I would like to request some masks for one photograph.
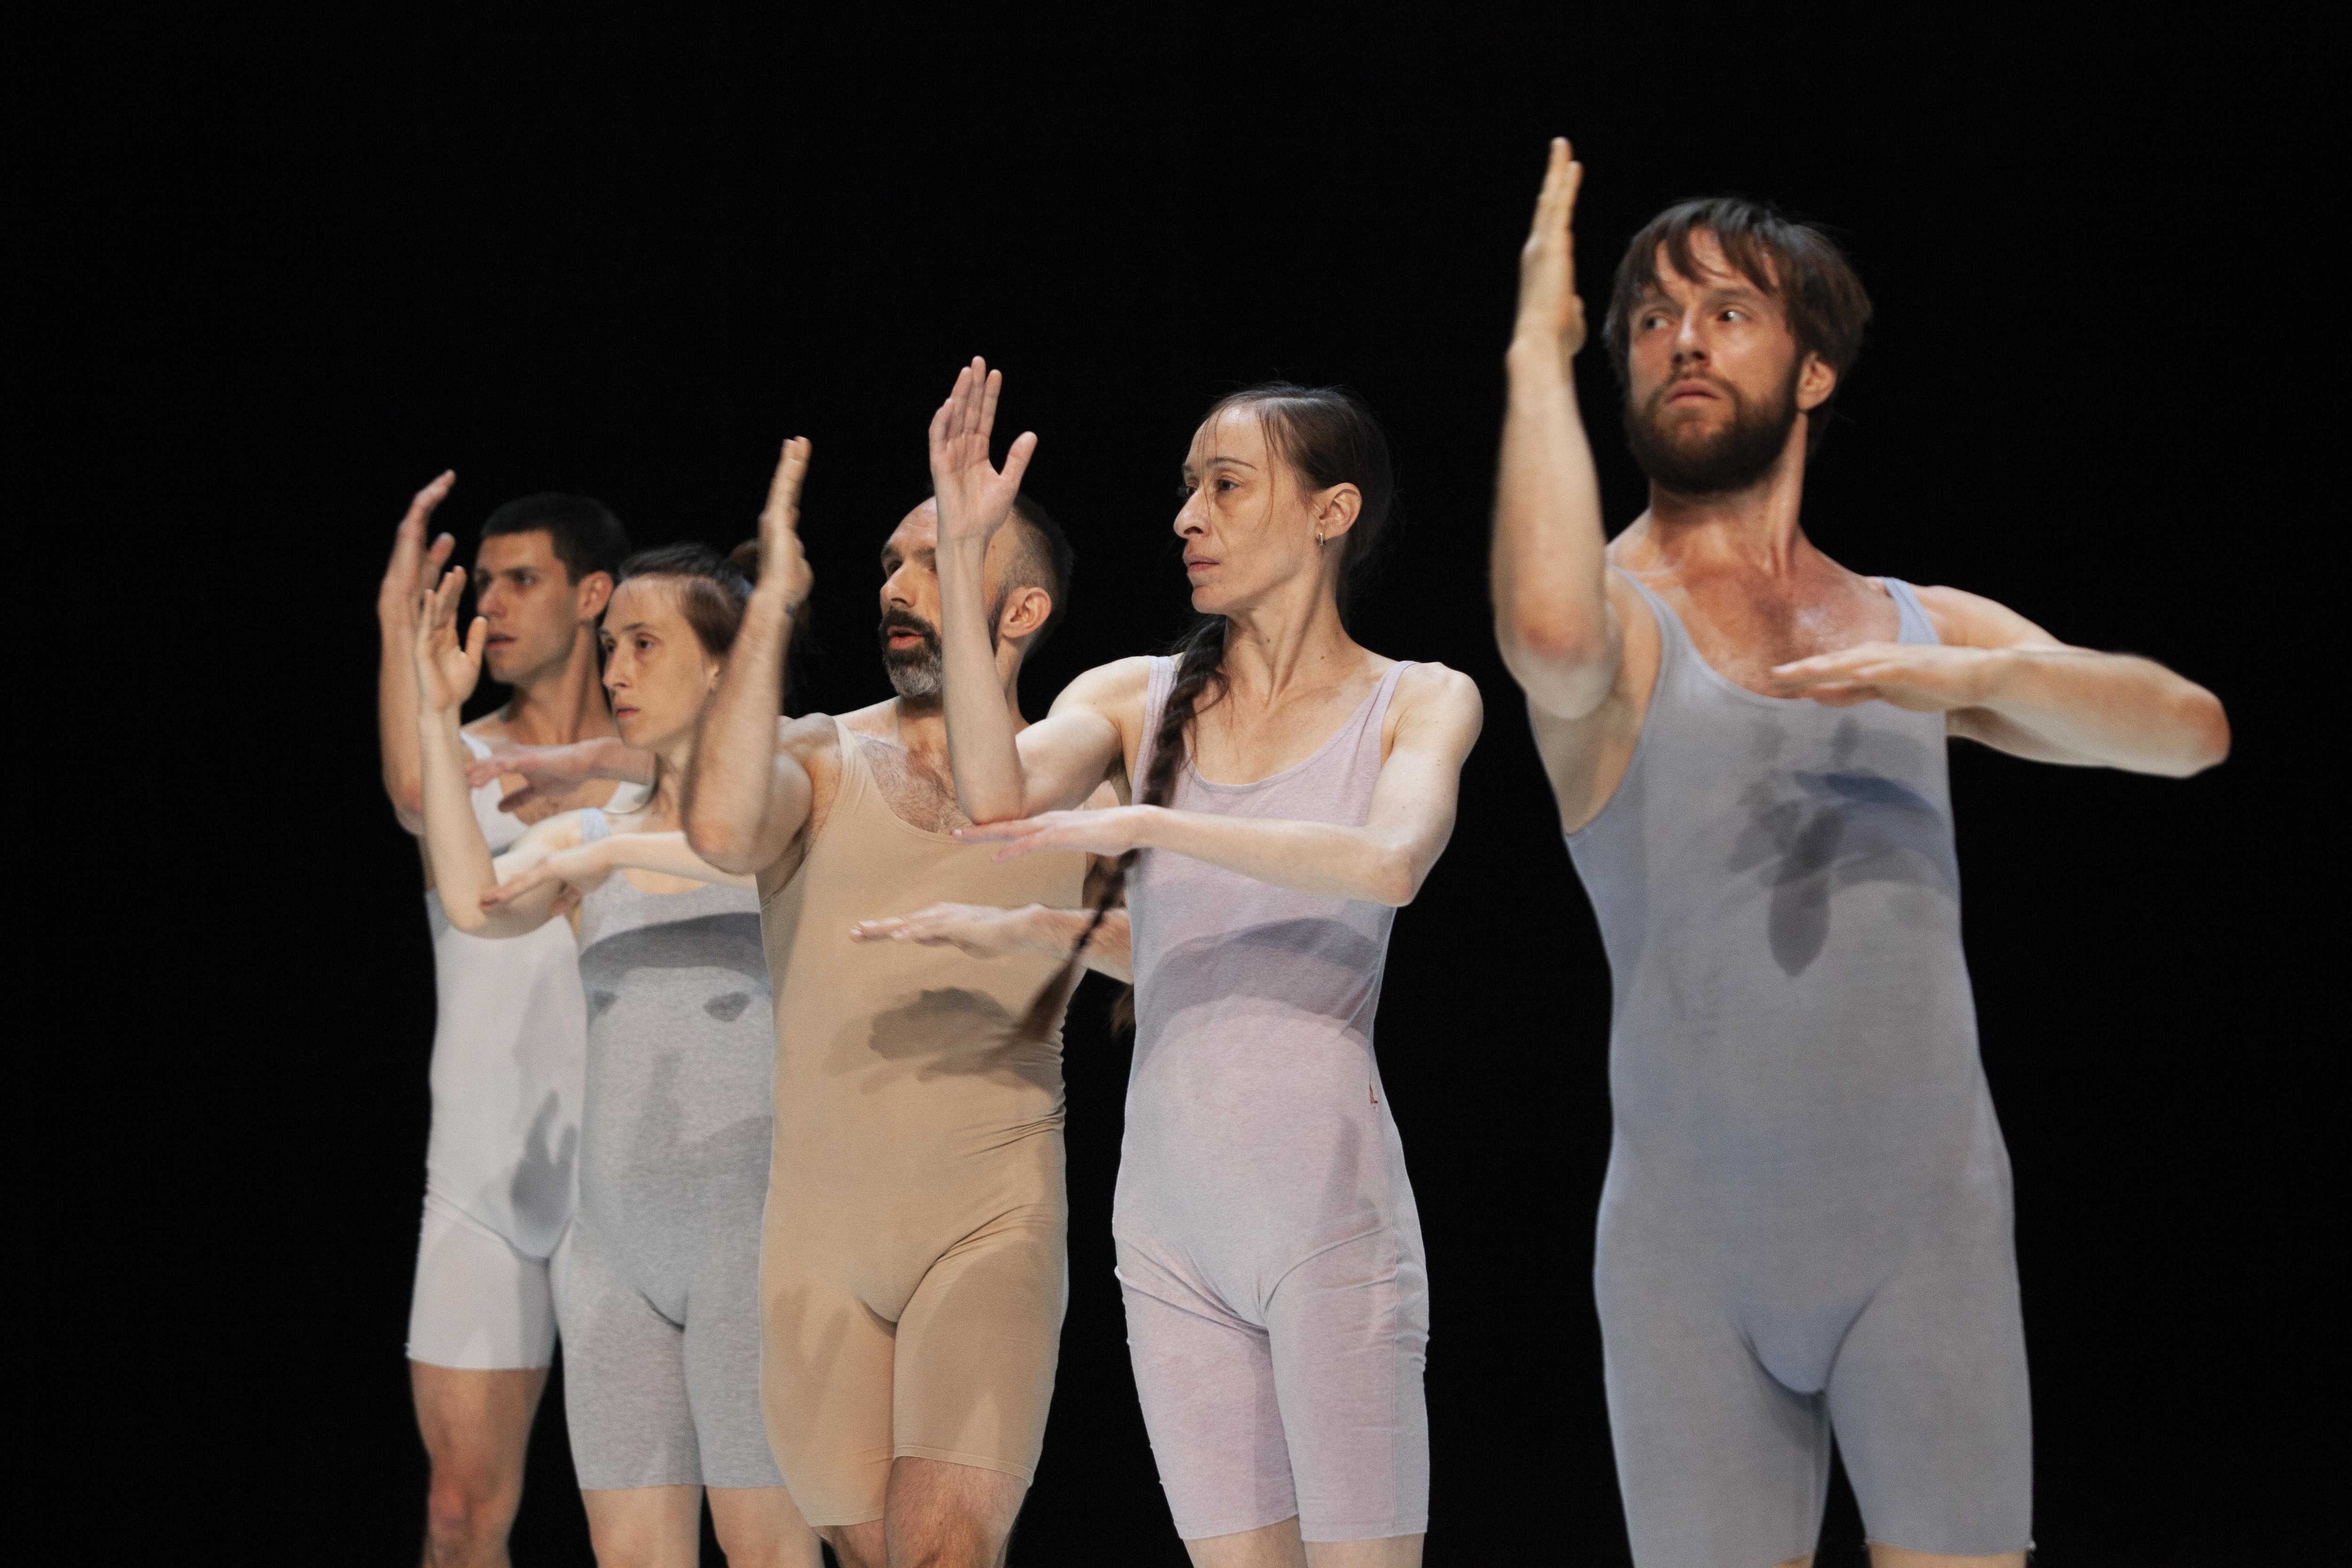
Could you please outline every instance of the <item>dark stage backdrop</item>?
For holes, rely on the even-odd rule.
[[[1410,523],[1359,619],[1370,647],[1470,671],[1490,705],[1451,851],[1396,928],[1379,1038],[1429,1238],[1435,1564],[1624,1561],[1588,1281],[1606,1143],[1607,972],[1487,621],[1484,554],[1517,257],[1549,133],[1571,133],[1591,170],[1577,232],[1590,302],[1635,226],[1675,197],[1739,190],[1829,222],[1849,243],[1880,312],[1806,498],[1812,534],[1853,567],[1985,592],[2084,645],[2147,651],[2218,689],[2238,725],[2228,765],[2185,784],[1953,752],[1984,1054],[2014,1162],[2037,1411],[2039,1534],[2051,1563],[2191,1563],[2344,1542],[2319,1485],[2342,1456],[2318,1445],[2322,1037],[2305,1014],[2318,930],[2294,891],[2327,858],[2287,759],[2317,709],[2286,706],[2306,516],[2280,516],[2286,379],[2335,316],[2301,281],[2272,112],[2301,44],[2237,7],[2189,31],[2068,24],[1559,6],[1522,18],[1190,7],[939,20],[868,6],[716,21],[645,9],[227,11],[89,21],[57,68],[72,90],[36,136],[58,217],[14,242],[46,271],[20,327],[44,369],[15,373],[32,479],[26,540],[76,619],[55,687],[116,647],[111,587],[130,578],[141,631],[102,704],[104,819],[76,823],[116,876],[79,929],[103,934],[95,1028],[20,1118],[23,1149],[96,1205],[43,1215],[30,1291],[70,1324],[72,1364],[48,1422],[60,1473],[92,1496],[91,1536],[215,1544],[240,1561],[413,1562],[424,1479],[401,1358],[425,1142],[432,985],[415,855],[382,801],[371,721],[376,575],[407,495],[445,466],[461,476],[442,519],[463,542],[497,501],[548,487],[597,494],[646,542],[747,537],[782,437],[814,438],[804,530],[819,585],[800,705],[846,709],[885,692],[871,637],[878,543],[924,489],[923,424],[962,359],[982,352],[1008,374],[1004,423],[1043,434],[1031,488],[1066,521],[1082,557],[1069,621],[1027,678],[1033,713],[1078,669],[1166,639],[1187,614],[1171,529],[1177,463],[1204,405],[1270,374],[1358,387],[1386,418]],[[1069,1031],[1072,1297],[1053,1424],[1016,1563],[1179,1563],[1134,1404],[1107,1231],[1128,1054],[1090,987]],[[549,1405],[514,1552],[525,1567],[587,1561],[557,1403]],[[1613,525],[1641,507],[1604,363],[1580,366]],[[1823,1561],[1857,1562],[1857,1525],[1838,1503]]]

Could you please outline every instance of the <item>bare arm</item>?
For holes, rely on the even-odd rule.
[[[1483,707],[1475,683],[1458,672],[1433,665],[1408,675],[1395,700],[1406,702],[1362,827],[1301,820],[1241,818],[1147,806],[1045,814],[1027,820],[982,825],[958,831],[961,840],[1005,842],[1000,859],[1044,849],[1077,848],[1106,857],[1145,847],[1182,854],[1268,883],[1307,892],[1398,906],[1411,902],[1449,840],[1455,816],[1460,770],[1483,725]]]
[[[398,821],[412,835],[424,832],[421,769],[416,724],[417,686],[413,657],[418,591],[436,582],[455,543],[446,532],[425,543],[430,516],[454,486],[454,472],[444,472],[416,494],[396,531],[394,548],[379,589],[380,661],[378,689],[378,723],[383,780]]]
[[[2217,764],[2227,755],[2231,737],[2226,714],[2214,694],[2148,658],[2068,647],[2025,617],[1989,599],[1951,588],[1922,588],[1917,593],[1942,640],[1939,646],[1872,643],[1776,668],[1784,692],[1838,707],[1880,700],[1914,711],[1945,711],[1948,731],[2031,760],[2185,777]]]
[[[1092,910],[1057,910],[1037,905],[1011,909],[940,902],[905,915],[859,921],[852,930],[852,939],[861,942],[898,942],[935,947],[951,946],[971,957],[986,959],[1018,952],[1039,952],[1066,960],[1093,918]],[[1132,982],[1129,915],[1124,909],[1115,909],[1107,914],[1080,956],[1087,968],[1123,982]]]
[[[467,754],[459,732],[459,710],[478,680],[488,623],[476,616],[462,646],[456,636],[455,614],[466,574],[462,568],[449,571],[437,591],[419,594],[413,640],[415,724],[419,758],[424,844],[445,914],[457,929],[480,936],[519,936],[541,925],[555,910],[538,903],[490,911],[483,910],[484,896],[499,880],[490,851],[474,815],[464,775]],[[513,865],[528,863],[577,833],[576,815],[536,824],[518,847]]]
[[[536,802],[565,795],[590,781],[600,779],[650,786],[656,781],[653,753],[631,747],[613,735],[556,746],[510,746],[468,763],[466,778],[469,788],[478,788],[499,777],[520,776],[524,785],[501,796],[499,809],[510,814]]]
[[[937,561],[940,595],[945,720],[959,806],[976,823],[1023,816],[1027,796],[1014,721],[1001,689],[988,623],[984,574],[988,544],[1007,519],[1037,439],[1025,432],[1012,443],[1001,472],[991,462],[990,445],[1003,377],[977,358],[961,371],[949,396],[935,414],[929,431],[929,461],[940,520]],[[1076,793],[1082,800],[1100,776]]]
[[[722,872],[695,854],[681,832],[621,833],[564,847],[524,866],[515,857],[500,856],[495,869],[504,879],[482,898],[485,910],[547,909],[551,913],[598,887],[612,871],[626,868],[642,869],[708,883],[747,889],[756,887],[756,878]]]
[[[722,872],[754,876],[782,858],[808,817],[814,789],[804,767],[778,745],[787,649],[793,620],[814,582],[797,537],[797,503],[811,449],[804,437],[786,441],[761,521],[761,571],[726,666],[699,721],[696,747],[684,781],[681,814],[687,841],[704,860]]]
[[[1507,360],[1508,395],[1499,465],[1491,563],[1496,636],[1504,661],[1539,712],[1578,720],[1598,709],[1612,690],[1622,654],[1623,630],[1605,588],[1605,541],[1596,474],[1575,394],[1570,363],[1586,337],[1582,303],[1574,291],[1571,216],[1582,173],[1565,141],[1556,139],[1523,259],[1518,312]]]

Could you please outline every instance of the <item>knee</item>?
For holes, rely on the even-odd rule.
[[[427,1502],[427,1533],[430,1562],[471,1560],[481,1547],[504,1541],[520,1501],[519,1484],[503,1484],[458,1469],[436,1468],[429,1486]]]

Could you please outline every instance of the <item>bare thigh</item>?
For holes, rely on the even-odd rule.
[[[1255,1531],[1184,1542],[1194,1568],[1420,1568],[1424,1536],[1417,1534],[1354,1542],[1302,1542],[1295,1517]]]

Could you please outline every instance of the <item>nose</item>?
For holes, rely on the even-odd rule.
[[[1673,362],[1676,367],[1705,363],[1708,353],[1700,333],[1700,313],[1693,310],[1684,312],[1680,319],[1674,340]]]
[[[1186,499],[1173,521],[1172,527],[1180,538],[1190,539],[1206,531],[1205,507],[1202,498],[1204,492],[1202,489],[1195,489]]]
[[[885,608],[904,607],[911,604],[912,600],[905,582],[908,565],[903,563],[887,576],[881,589],[881,599]]]

